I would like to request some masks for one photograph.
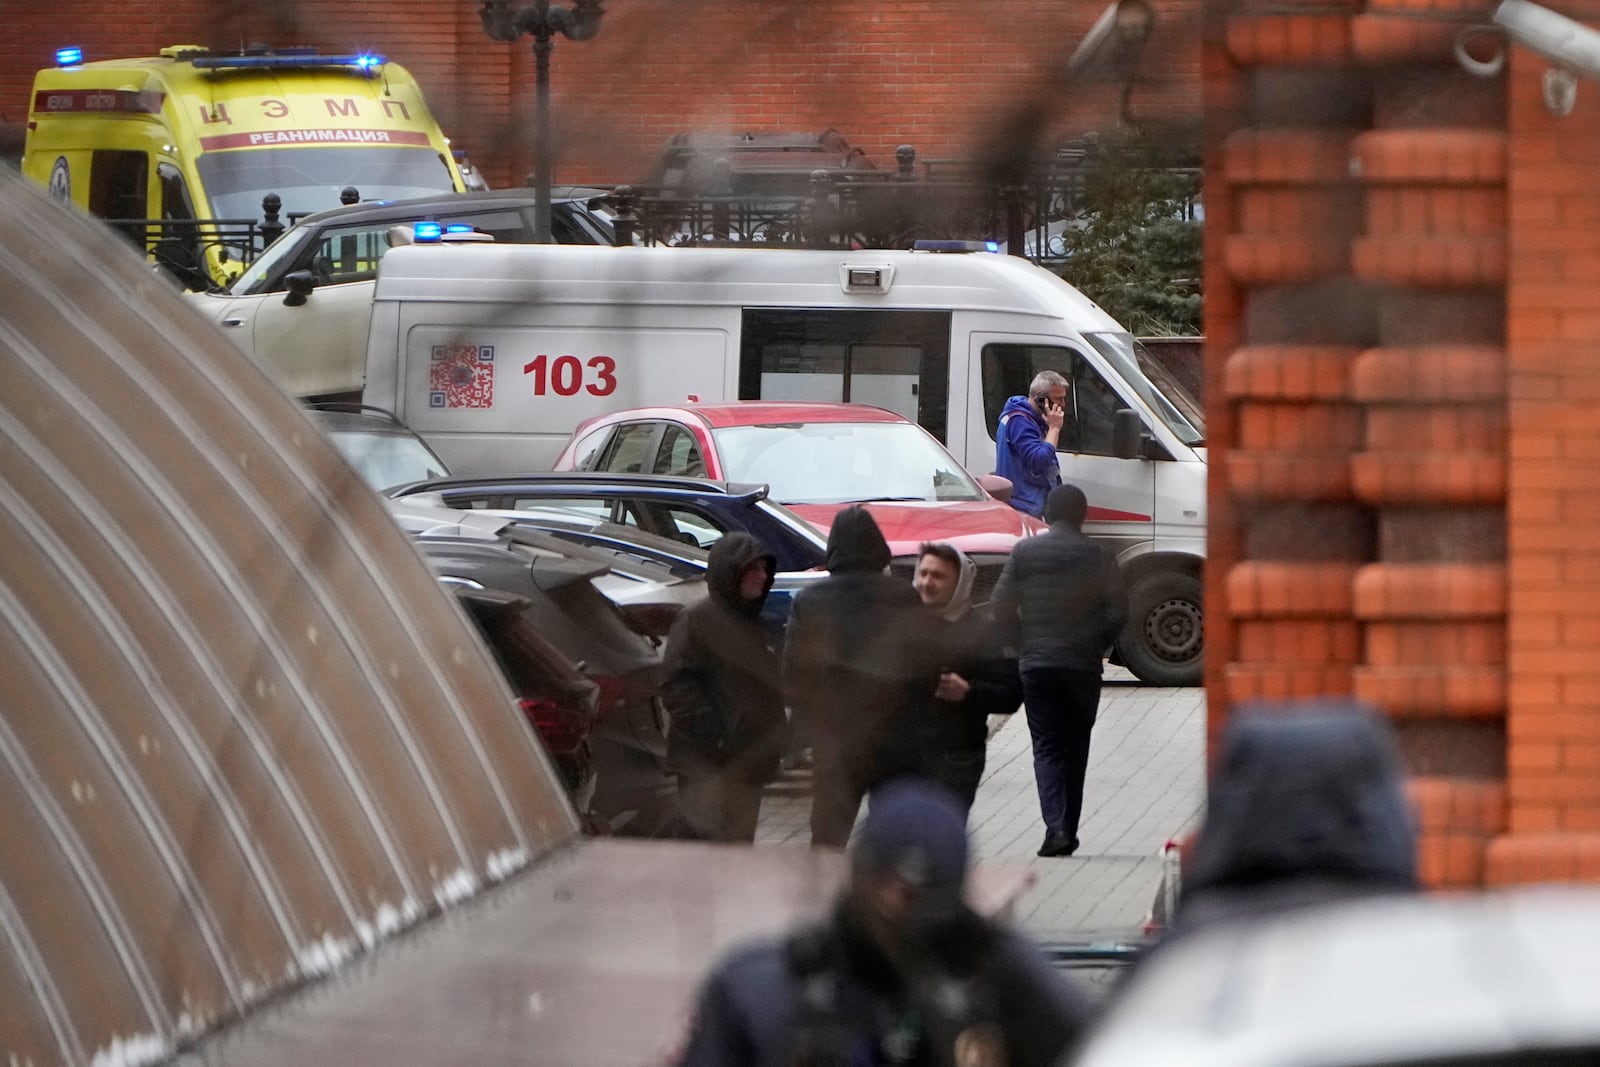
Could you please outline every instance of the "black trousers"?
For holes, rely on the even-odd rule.
[[[1049,832],[1073,841],[1078,835],[1091,733],[1096,718],[1101,686],[1101,672],[1055,668],[1026,668],[1021,671],[1025,710],[1032,740],[1035,779],[1043,821]]]

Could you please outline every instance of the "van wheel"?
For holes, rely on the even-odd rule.
[[[1123,662],[1142,681],[1157,686],[1190,686],[1202,684],[1204,629],[1201,581],[1186,573],[1166,572],[1147,576],[1135,584],[1129,596],[1129,623],[1118,643]]]

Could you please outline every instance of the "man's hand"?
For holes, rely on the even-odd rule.
[[[951,702],[959,702],[964,700],[971,687],[969,683],[959,675],[952,672],[944,672],[940,677],[936,691],[936,695],[939,699]]]
[[[1047,399],[1044,406],[1043,414],[1048,432],[1056,435],[1064,425],[1065,415],[1064,405],[1056,404]]]

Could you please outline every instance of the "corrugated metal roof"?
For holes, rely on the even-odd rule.
[[[348,958],[575,836],[575,820],[555,775],[476,635],[374,495],[281,390],[191,312],[121,239],[0,174],[0,677],[0,1016],[4,1053],[31,1062],[143,1062]]]

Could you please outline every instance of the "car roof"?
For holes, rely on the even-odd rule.
[[[480,207],[498,207],[509,208],[532,207],[535,202],[535,191],[527,188],[509,188],[459,193],[443,193],[399,200],[377,200],[325,209],[298,219],[297,226],[320,225],[327,222],[360,222],[389,219],[403,220],[437,210],[470,210]],[[608,194],[606,190],[583,187],[570,187],[567,191],[574,195],[560,195],[561,190],[552,191],[551,204],[570,203],[585,203]]]
[[[1180,933],[1141,964],[1074,1060],[1075,1067],[1141,1067],[1145,1064],[1244,1067],[1316,1063],[1326,1067],[1437,1062],[1521,1050],[1600,1047],[1600,889],[1540,886],[1449,897],[1423,894],[1364,899]]]
[[[455,490],[510,491],[539,486],[579,486],[597,491],[616,490],[633,491],[656,490],[664,493],[764,497],[768,487],[760,484],[737,483],[701,478],[667,475],[567,471],[563,472],[536,472],[513,475],[440,478],[398,487],[389,492],[393,497],[423,492],[443,492]]]
[[[710,428],[791,423],[912,423],[902,415],[886,409],[865,404],[838,402],[741,401],[726,403],[691,404],[678,407],[658,407],[624,410],[609,416],[608,421],[644,417],[659,417],[666,413],[675,412],[685,417],[697,418]]]

